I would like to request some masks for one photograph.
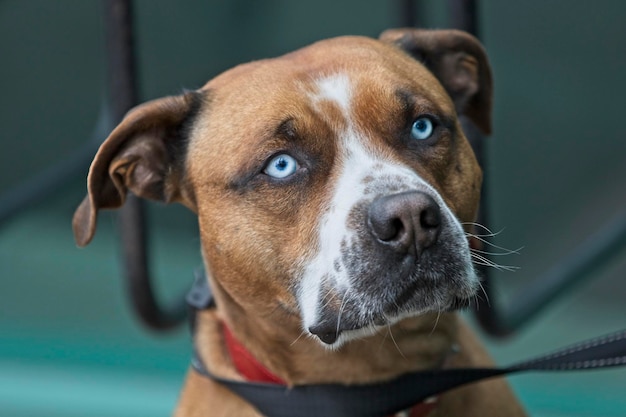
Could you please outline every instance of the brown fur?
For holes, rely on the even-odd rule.
[[[292,279],[304,259],[316,250],[316,229],[336,176],[336,133],[346,122],[338,109],[325,102],[326,120],[320,120],[301,96],[315,78],[339,70],[350,75],[351,82],[364,85],[353,98],[354,120],[373,139],[367,146],[408,166],[435,187],[461,222],[473,221],[478,205],[481,173],[457,119],[457,113],[466,115],[486,132],[490,130],[491,78],[484,50],[473,38],[460,32],[399,30],[383,33],[383,42],[365,38],[347,37],[324,41],[280,58],[241,65],[213,79],[197,92],[154,101],[132,110],[102,146],[91,167],[88,182],[89,194],[77,211],[73,224],[78,244],[87,244],[94,234],[97,210],[122,206],[127,190],[140,196],[167,202],[179,201],[198,215],[203,254],[218,308],[199,315],[197,341],[202,358],[217,375],[238,378],[225,351],[219,328],[224,322],[257,359],[289,385],[319,383],[363,383],[384,381],[414,370],[437,367],[448,360],[450,366],[481,366],[490,364],[488,355],[454,313],[428,314],[402,321],[365,339],[351,341],[333,352],[303,333]],[[503,380],[497,380],[456,390],[442,396],[434,416],[520,416],[524,414]],[[258,416],[252,408],[225,388],[191,371],[182,393],[176,416]],[[450,124],[442,130],[437,144],[419,154],[402,152],[391,138],[400,136],[404,101],[394,93],[399,89],[409,91],[419,112],[440,114]],[[301,181],[277,187],[257,177],[256,171],[278,149],[288,149],[314,166]],[[462,352],[450,358],[451,346],[459,344]],[[415,59],[427,62],[427,67],[418,64]]]

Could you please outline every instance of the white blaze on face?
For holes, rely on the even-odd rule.
[[[352,87],[349,78],[344,74],[338,74],[331,76],[320,79],[316,83],[317,91],[313,98],[314,102],[326,100],[331,102],[337,105],[346,119],[349,121],[351,109]]]
[[[337,205],[331,203],[327,212],[321,219],[318,246],[323,249],[317,255],[313,261],[309,263],[305,269],[304,276],[300,283],[298,294],[300,307],[303,317],[303,324],[305,329],[316,322],[318,311],[318,303],[321,296],[321,287],[326,275],[328,265],[325,260],[333,261],[327,256],[321,256],[321,252],[338,254],[340,247],[340,238],[342,234],[339,230],[345,229],[345,219],[340,219],[336,212]],[[314,107],[322,117],[326,118],[321,109],[320,102],[327,101],[337,106],[345,119],[349,122],[351,110],[352,86],[348,77],[344,74],[337,74],[319,79],[315,82],[315,90],[311,97]],[[336,234],[328,233],[335,227],[341,227]]]
[[[345,119],[345,130],[337,133],[338,144],[335,165],[338,174],[327,209],[321,216],[318,232],[318,252],[306,263],[300,283],[298,297],[305,330],[317,323],[319,312],[327,295],[322,292],[322,288],[330,288],[338,294],[344,294],[352,288],[347,269],[342,263],[341,250],[343,241],[349,245],[356,236],[356,232],[348,227],[348,217],[356,204],[364,201],[371,202],[378,196],[389,194],[392,187],[394,193],[415,190],[426,192],[434,198],[441,208],[443,215],[458,235],[459,239],[464,240],[464,233],[461,226],[444,202],[438,192],[411,169],[394,161],[383,159],[380,155],[376,155],[367,148],[367,139],[357,128],[351,119],[351,108],[352,86],[347,75],[338,74],[319,80],[316,85],[318,91],[312,97],[314,105],[323,100],[331,101],[339,107]],[[476,279],[467,253],[467,263],[472,272],[467,274],[469,279]],[[315,107],[320,112],[321,106]]]

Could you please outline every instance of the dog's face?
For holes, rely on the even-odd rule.
[[[473,295],[478,285],[462,223],[474,220],[482,175],[456,116],[462,112],[486,131],[489,127],[490,95],[489,70],[482,50],[471,37],[455,32],[392,31],[383,35],[383,42],[364,38],[338,38],[324,41],[280,58],[242,65],[215,78],[198,91],[149,103],[132,111],[102,147],[90,171],[88,198],[77,212],[74,224],[79,243],[87,243],[94,231],[96,210],[121,205],[127,188],[140,196],[167,201],[180,201],[198,214],[204,257],[216,282],[244,309],[259,315],[271,315],[277,308],[299,319],[303,328],[334,348],[350,339],[410,315],[453,308]]]

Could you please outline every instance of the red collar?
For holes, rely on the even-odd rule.
[[[232,333],[225,324],[222,327],[227,349],[234,365],[240,375],[250,382],[261,382],[282,385],[287,385],[282,379],[275,375],[258,361],[232,334]],[[401,412],[389,417],[425,417],[436,407],[437,403],[436,398],[432,400],[427,400],[412,407],[411,409]]]
[[[227,325],[222,325],[223,333],[227,348],[232,361],[236,369],[240,375],[250,382],[260,382],[271,383],[281,385],[287,385],[282,379],[275,375],[260,363],[232,334]]]

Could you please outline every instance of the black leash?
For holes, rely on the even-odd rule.
[[[526,371],[567,371],[596,369],[626,365],[626,329],[612,334],[582,342],[536,358],[521,362],[505,368],[474,368],[421,371],[404,375],[394,380],[382,383],[362,385],[321,384],[297,386],[290,388],[276,384],[241,382],[222,378],[209,372],[195,349],[191,365],[199,373],[224,385],[256,407],[259,412],[268,417],[317,417],[321,415],[329,417],[385,417],[409,408],[431,397],[460,386],[481,380]],[[194,312],[215,306],[204,272],[199,272],[187,299]]]

